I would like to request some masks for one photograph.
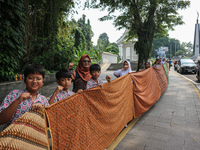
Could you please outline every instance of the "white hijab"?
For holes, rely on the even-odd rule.
[[[121,71],[120,76],[122,76],[132,72],[131,67],[131,65],[129,61],[125,60],[123,64],[123,68],[124,67],[124,63],[127,62],[129,66],[130,67],[126,70]]]

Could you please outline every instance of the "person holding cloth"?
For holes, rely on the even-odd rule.
[[[129,61],[125,60],[123,64],[123,68],[115,71],[113,74],[117,77],[120,77],[127,74],[132,72],[131,67],[131,65]]]
[[[69,91],[69,89],[71,85],[72,79],[71,74],[68,70],[65,69],[58,71],[56,74],[57,83],[58,85],[56,89],[52,95],[50,97],[49,104],[51,104],[59,101],[74,94],[74,92]]]
[[[45,105],[45,107],[49,105],[48,101],[45,96],[38,94],[38,90],[42,87],[44,79],[45,71],[43,67],[39,65],[29,64],[31,65],[26,66],[25,70],[24,71],[24,82],[26,86],[26,89],[22,90],[14,90],[9,93],[5,98],[0,106],[0,124],[5,124],[4,129],[12,123],[26,112],[30,110],[31,109],[33,110],[42,107],[42,105]]]
[[[87,83],[86,88],[87,89],[88,89],[98,86],[98,85],[101,86],[103,85],[103,81],[100,79],[99,78],[99,77],[101,73],[101,68],[98,64],[94,64],[90,66],[90,73],[92,77],[91,78]],[[110,82],[111,81],[111,77],[112,76],[108,75],[106,77],[107,82]]]
[[[90,55],[84,54],[80,59],[77,67],[76,70],[71,71],[73,82],[73,92],[77,92],[81,93],[82,91],[86,89],[86,85],[87,83],[91,78],[92,77],[90,73],[91,59],[89,56]],[[73,63],[69,63],[69,65],[67,69],[69,70],[73,67]]]

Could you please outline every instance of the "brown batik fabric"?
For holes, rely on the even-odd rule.
[[[75,94],[65,99],[53,104],[46,108],[46,112],[48,117],[52,139],[52,148],[55,150],[63,149],[74,150],[99,150],[104,149],[109,146],[112,142],[117,136],[128,122],[133,118],[134,114],[133,91],[133,87],[130,76],[128,75],[116,79],[108,83],[103,84],[103,87],[97,87],[90,89],[86,90],[81,94]]]
[[[47,125],[45,119],[45,110],[46,109],[42,108],[34,111],[29,111],[27,112],[0,133],[0,149],[4,149],[21,150],[28,150],[32,149],[43,150],[49,149],[49,141],[47,131]]]

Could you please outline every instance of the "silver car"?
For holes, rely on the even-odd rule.
[[[191,72],[192,74],[192,72],[196,74],[196,70],[194,69],[196,69],[196,65],[192,59],[180,59],[177,64],[177,72],[183,73],[187,72],[187,73]]]

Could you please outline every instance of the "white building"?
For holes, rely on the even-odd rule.
[[[136,52],[134,48],[134,45],[136,41],[136,39],[134,40],[128,40],[130,41],[126,42],[126,37],[128,33],[127,34],[127,30],[125,30],[124,34],[116,41],[118,42],[116,42],[119,48],[119,54],[122,61],[127,60],[134,61],[138,61],[138,54],[137,56]]]

